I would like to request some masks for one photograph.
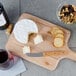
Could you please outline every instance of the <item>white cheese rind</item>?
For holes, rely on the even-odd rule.
[[[28,41],[28,37],[29,33],[38,33],[38,29],[37,25],[34,21],[27,19],[23,19],[19,21],[15,24],[15,26],[13,32],[15,37],[18,42],[26,44]]]

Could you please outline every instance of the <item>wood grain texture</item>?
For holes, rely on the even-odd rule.
[[[31,57],[33,58],[26,56],[28,55],[24,55],[22,51],[22,47],[23,48],[25,44],[22,44],[18,42],[15,38],[13,32],[11,35],[6,45],[6,49],[13,52],[15,54],[16,54],[24,59],[36,64],[41,66],[49,70],[55,70],[55,69],[57,66],[60,60],[64,58],[68,58],[76,61],[76,53],[72,52],[68,47],[68,42],[70,35],[70,31],[67,30],[58,26],[60,28],[65,32],[65,45],[64,46],[60,48],[56,48],[53,46],[52,45],[52,40],[48,41],[48,37],[46,40],[45,38],[45,41],[41,43],[36,46],[33,46],[36,48],[32,49],[32,52],[40,52],[45,50],[41,48],[43,47],[47,50],[44,51],[48,50],[51,51],[57,51],[55,50],[59,51],[57,50],[63,50],[66,54],[63,55],[62,53],[58,52],[56,56],[54,54],[56,53],[52,54],[52,56],[41,57],[35,58],[37,57]],[[22,14],[20,18],[19,19],[19,20],[27,18],[28,19],[30,19],[36,22],[38,26],[39,32],[40,33],[44,33],[45,36],[45,32],[47,32],[42,29],[46,27],[53,28],[51,27],[55,27],[58,25],[53,24],[39,18],[26,13],[25,13],[23,14]],[[46,45],[47,46],[50,45],[51,49],[47,49]],[[37,50],[38,49],[40,50]]]

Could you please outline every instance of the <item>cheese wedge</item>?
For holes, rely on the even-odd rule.
[[[34,39],[34,44],[38,44],[42,42],[43,42],[43,40],[42,36],[38,34]]]
[[[30,53],[30,47],[28,46],[24,46],[23,49],[23,54]]]
[[[19,20],[15,25],[13,32],[15,37],[17,41],[24,44],[28,43],[28,35],[31,33],[38,33],[38,29],[37,24],[33,21],[29,19],[21,19],[23,20]]]
[[[61,33],[59,34],[64,34],[64,32],[60,29],[55,31],[55,35]]]

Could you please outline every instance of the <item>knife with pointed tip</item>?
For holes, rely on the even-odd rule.
[[[63,56],[67,54],[67,51],[63,51],[62,50],[58,51],[48,51],[37,53],[27,53],[26,55],[30,57],[43,57],[52,56],[56,57],[57,56]]]

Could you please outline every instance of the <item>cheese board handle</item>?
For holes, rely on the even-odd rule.
[[[57,51],[47,51],[43,52],[43,56],[45,57],[49,56],[52,57],[61,58],[61,57],[65,58],[68,53],[68,52],[63,50],[59,50]]]
[[[68,49],[68,51],[50,51],[52,52],[48,51],[44,52],[43,55],[45,57],[49,56],[52,57],[58,58],[63,59],[61,58],[66,58],[76,61],[76,52],[72,51],[73,50]]]
[[[76,61],[76,52],[75,52],[71,50],[69,50],[67,57],[69,59]]]

